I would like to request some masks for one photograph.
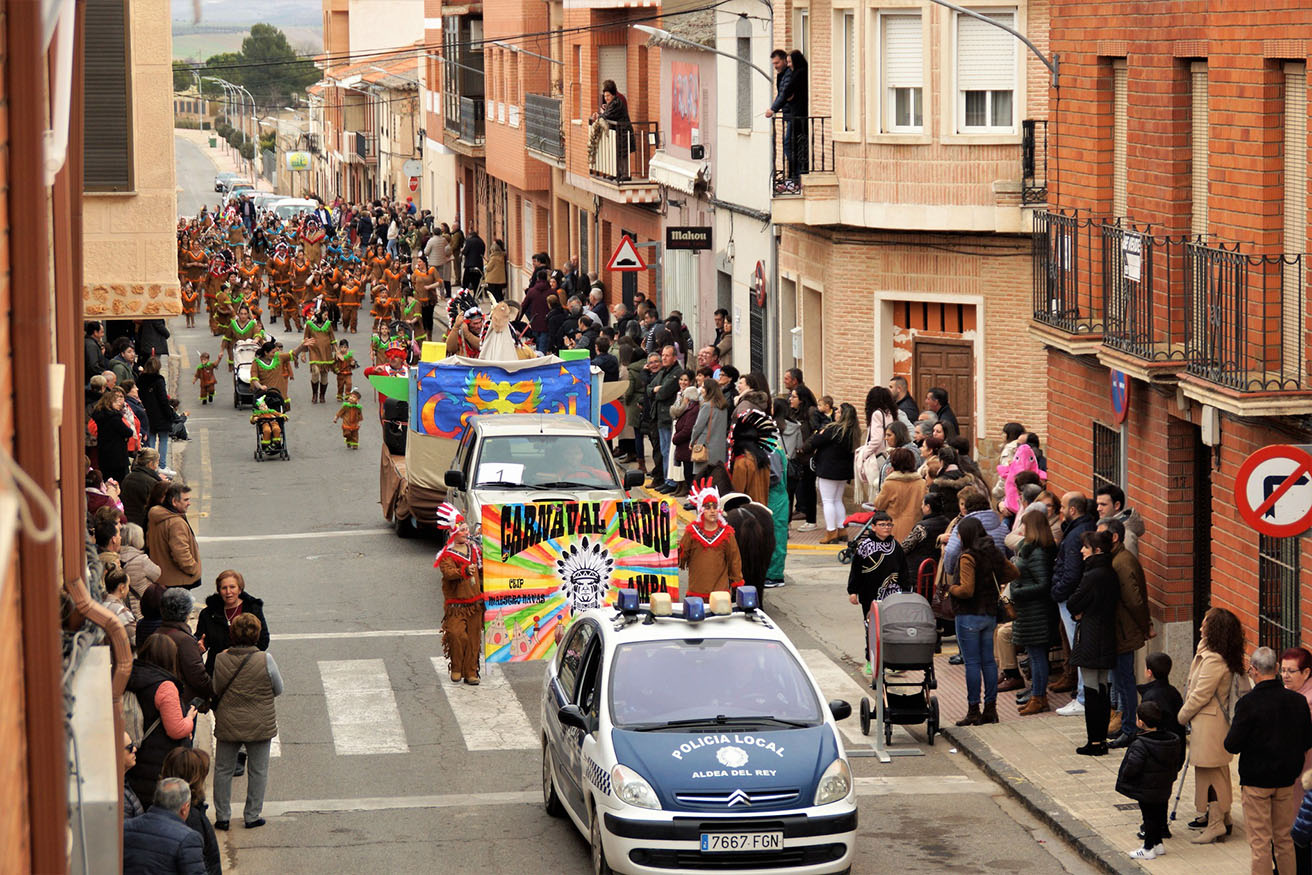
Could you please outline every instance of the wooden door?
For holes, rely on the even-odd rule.
[[[944,388],[948,393],[950,405],[957,418],[961,432],[974,446],[975,436],[973,426],[975,379],[974,370],[974,345],[972,341],[934,338],[916,338],[913,349],[913,383],[915,387],[915,399],[919,407],[924,407],[924,400],[929,389],[935,387]]]

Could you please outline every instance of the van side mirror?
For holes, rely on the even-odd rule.
[[[450,469],[445,472],[444,477],[444,482],[447,487],[460,490],[464,490],[466,483],[466,479],[463,471],[456,469]]]
[[[851,716],[852,710],[850,705],[846,700],[836,700],[829,701],[828,706],[834,719],[838,721],[844,720]]]
[[[586,733],[590,731],[587,720],[578,705],[574,704],[568,704],[563,706],[558,710],[557,715],[559,722],[564,726],[578,729]]]
[[[627,490],[633,488],[642,486],[645,479],[643,472],[639,470],[625,470],[623,480],[623,487]]]

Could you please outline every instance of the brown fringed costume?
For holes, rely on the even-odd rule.
[[[443,649],[448,660],[452,680],[477,684],[482,643],[483,615],[483,598],[481,582],[481,558],[478,548],[467,541],[463,550],[449,544],[436,556],[435,565],[441,571],[444,602],[444,617],[442,623]]]

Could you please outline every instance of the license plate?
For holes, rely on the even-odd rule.
[[[783,836],[782,831],[770,832],[708,833],[701,834],[701,852],[728,852],[777,851],[783,849]]]

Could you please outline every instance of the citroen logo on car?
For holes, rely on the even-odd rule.
[[[748,794],[739,788],[733,792],[728,798],[726,805],[730,807],[737,805],[751,806],[751,800]]]

